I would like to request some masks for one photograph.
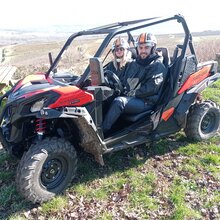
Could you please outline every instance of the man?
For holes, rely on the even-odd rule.
[[[156,46],[157,42],[155,36],[150,33],[142,33],[137,39],[136,43],[138,54],[136,61],[131,62],[128,66],[121,80],[124,87],[124,96],[120,96],[114,99],[105,117],[103,124],[103,129],[104,133],[110,130],[113,124],[115,123],[122,113],[131,114],[137,114],[148,110],[153,108],[157,101],[159,97],[159,93],[161,86],[163,83],[164,77],[167,71],[165,67],[162,63],[162,57],[156,53]]]
[[[112,51],[114,58],[111,62],[108,63],[104,70],[109,70],[116,74],[119,78],[121,77],[126,69],[127,63],[130,62],[131,62],[131,52],[127,49],[129,49],[129,45],[127,41],[119,36],[114,41],[112,45]]]

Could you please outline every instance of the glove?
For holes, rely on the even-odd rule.
[[[119,96],[121,93],[122,92],[118,89],[115,89],[114,94],[114,95]]]
[[[135,90],[132,90],[128,92],[127,95],[129,97],[135,97]]]

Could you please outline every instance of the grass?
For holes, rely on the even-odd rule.
[[[43,204],[42,207],[41,212],[44,214],[48,215],[52,213],[55,213],[60,211],[67,205],[67,201],[66,197],[56,196],[58,197],[53,198],[52,200],[48,202]]]
[[[185,205],[185,200],[184,202],[185,193],[186,195],[185,189],[181,184],[181,180],[175,180],[172,186],[171,187],[170,193],[169,197],[174,207],[174,213],[172,217],[172,219],[182,219],[190,212],[188,208]]]
[[[4,173],[2,172],[1,171],[0,176],[1,181],[7,181],[9,179],[13,178],[14,174],[14,172],[13,171],[9,172],[11,171],[7,172]]]
[[[15,194],[16,190],[15,189],[14,184],[9,184],[11,185],[6,186],[2,188],[1,187],[0,196],[1,194],[0,203],[1,207],[8,207],[6,206],[10,205],[10,203],[12,199],[12,198]]]
[[[216,166],[220,164],[220,155],[216,154],[218,155],[205,155],[201,158],[201,162],[204,166],[209,165],[216,165]]]
[[[220,86],[220,80],[218,80],[218,81],[214,83],[211,87],[206,88],[202,94],[203,94],[203,98],[206,99],[210,99],[214,101],[220,105],[220,97],[219,92],[220,94],[219,90]]]

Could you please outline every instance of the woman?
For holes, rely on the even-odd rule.
[[[127,49],[129,49],[129,45],[127,41],[123,38],[119,37],[117,37],[114,41],[112,45],[112,51],[114,58],[111,62],[109,62],[105,68],[105,70],[109,70],[116,74],[119,78],[120,79],[123,74],[124,73],[127,66],[127,63],[131,62],[131,52]]]

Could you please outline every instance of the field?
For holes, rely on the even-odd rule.
[[[79,153],[79,164],[77,176],[67,190],[61,195],[56,197],[52,200],[41,205],[33,205],[23,199],[16,191],[15,178],[15,172],[18,161],[9,157],[4,150],[0,147],[0,219],[18,220],[31,219],[48,219],[52,220],[65,219],[98,219],[102,220],[119,219],[135,220],[140,219],[173,219],[177,220],[186,219],[210,219],[214,220],[220,219],[220,135],[204,142],[194,142],[187,139],[182,131],[177,134],[170,136],[148,146],[141,146],[104,156],[105,166],[101,167],[94,161],[93,157],[83,152]],[[40,71],[45,71],[49,65],[47,52],[52,52],[55,56],[63,45],[63,41],[55,42],[38,43],[34,42],[26,44],[4,46],[5,60],[4,62],[19,67],[14,78],[19,78],[28,74]],[[215,59],[216,53],[220,52],[220,36],[198,37],[194,39],[199,62]],[[220,105],[220,80],[203,92],[203,99],[212,99]],[[85,60],[94,48],[80,48],[75,56],[77,60],[80,56]]]

